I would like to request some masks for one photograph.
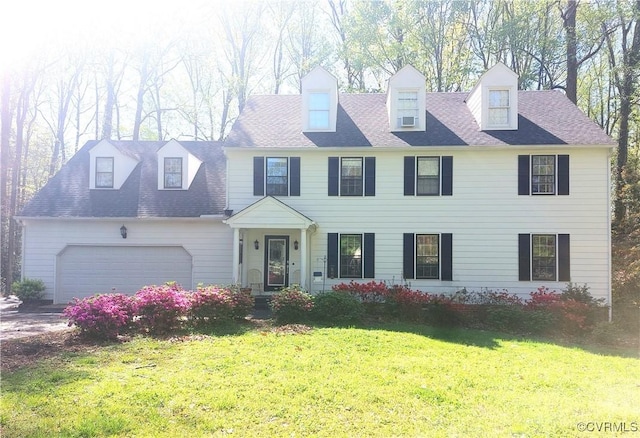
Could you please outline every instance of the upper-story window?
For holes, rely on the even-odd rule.
[[[404,196],[411,196],[417,195],[421,196],[452,196],[453,186],[453,156],[448,156],[422,157],[404,156]]]
[[[254,196],[293,196],[300,196],[300,157],[253,157],[253,192]]]
[[[569,155],[518,155],[518,195],[569,195],[570,178],[569,171]]]
[[[418,107],[418,91],[403,91],[397,93],[398,97],[397,112],[397,124],[399,128],[406,127],[415,127],[418,123],[419,110]]]
[[[328,196],[375,196],[375,157],[329,157],[328,164]]]
[[[488,121],[490,126],[503,126],[509,125],[510,99],[509,94],[509,90],[489,90],[489,104]]]
[[[329,92],[313,92],[309,94],[309,129],[329,129],[330,104]]]
[[[95,188],[114,188],[114,157],[96,157],[95,184]]]
[[[439,195],[440,191],[440,157],[417,157],[417,195]]]
[[[182,188],[182,157],[165,157],[164,162],[164,188]]]
[[[275,196],[287,196],[289,187],[288,180],[288,159],[279,157],[275,158],[269,156],[266,160],[266,195]]]

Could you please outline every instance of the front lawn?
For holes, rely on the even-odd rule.
[[[126,343],[108,344],[85,352],[70,352],[3,375],[0,422],[2,437],[59,436],[364,436],[585,436],[580,427],[594,428],[605,423],[617,428],[640,429],[640,359],[620,354],[606,354],[490,332],[457,329],[447,330],[407,324],[384,324],[373,327],[353,328],[272,329],[265,327],[224,335],[196,335],[165,339],[138,337]]]

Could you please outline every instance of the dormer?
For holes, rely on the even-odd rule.
[[[484,73],[466,99],[466,103],[482,131],[495,130],[518,130],[518,75],[502,63],[498,63]]]
[[[112,144],[107,140],[102,140],[89,151],[90,161],[90,189],[109,190],[119,190],[139,162],[133,154],[128,154],[126,150],[122,150]]]
[[[426,84],[425,77],[411,65],[406,65],[390,78],[388,82],[387,99],[386,104],[387,108],[390,131],[394,132],[411,131],[426,131]]]
[[[163,146],[157,151],[158,171],[158,190],[188,190],[203,161],[201,161],[186,149],[176,140],[171,140]]]
[[[302,78],[301,82],[302,100],[302,110],[303,132],[336,132],[337,109],[338,103],[338,89],[336,77],[323,68],[318,66]]]

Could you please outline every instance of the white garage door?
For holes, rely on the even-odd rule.
[[[191,255],[182,247],[73,246],[69,246],[58,255],[57,270],[58,276],[56,302],[67,303],[75,297],[81,298],[100,293],[109,293],[114,289],[118,292],[132,294],[143,286],[154,284],[160,285],[168,281],[175,281],[187,289],[192,288],[192,264]]]

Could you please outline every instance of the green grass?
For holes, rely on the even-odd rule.
[[[585,436],[576,428],[579,422],[625,422],[628,429],[640,421],[640,361],[635,357],[607,354],[493,333],[467,330],[446,330],[410,325],[387,325],[365,328],[316,328],[305,334],[282,334],[257,330],[181,342],[140,337],[122,344],[104,346],[89,353],[71,353],[2,376],[1,424],[3,437],[58,436],[261,436],[382,436]]]

